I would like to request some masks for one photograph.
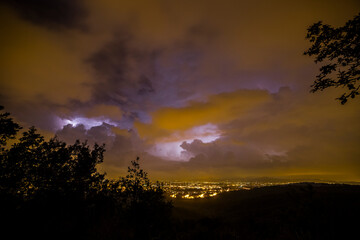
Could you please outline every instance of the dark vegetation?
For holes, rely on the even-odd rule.
[[[360,206],[360,186],[333,184],[299,183],[295,184],[258,188],[248,191],[247,190],[225,193],[213,198],[192,200],[175,200],[174,205],[174,217],[179,221],[176,225],[178,234],[176,239],[353,239],[358,233]]]
[[[7,113],[0,113],[0,193],[1,229],[3,236],[9,233],[10,239],[18,239],[22,237],[66,238],[93,239],[160,239],[167,232],[171,210],[171,203],[167,201],[162,190],[160,183],[151,184],[146,174],[140,167],[138,158],[131,162],[127,176],[116,180],[105,179],[105,174],[98,173],[96,166],[103,162],[104,147],[96,144],[91,149],[87,144],[77,141],[72,146],[55,138],[45,141],[43,136],[37,133],[34,127],[23,133],[19,140],[10,146],[6,146],[8,140],[15,138],[16,134],[21,128]]]
[[[160,183],[152,184],[143,170],[139,167],[139,159],[133,160],[127,176],[114,180],[107,179],[105,175],[98,172],[96,166],[102,162],[105,148],[96,144],[91,148],[85,143],[76,142],[71,146],[55,138],[46,141],[33,127],[24,132],[21,137],[10,146],[5,143],[14,138],[21,127],[13,121],[8,113],[0,113],[0,119],[0,202],[1,234],[11,239],[31,238],[42,239],[170,239],[178,240],[187,239],[343,239],[352,239],[359,225],[360,207],[360,186],[305,183],[269,187],[225,193],[213,198],[206,199],[186,200],[177,199],[172,203],[167,200]]]
[[[337,28],[323,23],[320,21],[311,25],[308,29],[306,37],[313,45],[303,53],[306,55],[315,57],[315,63],[325,63],[320,69],[320,74],[316,76],[316,80],[312,86],[311,92],[322,91],[327,88],[332,87],[341,87],[345,89],[345,91],[338,99],[344,105],[350,98],[354,98],[360,94],[360,13],[343,26]]]

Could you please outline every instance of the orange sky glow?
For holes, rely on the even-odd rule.
[[[337,100],[342,89],[331,89],[318,93],[308,92],[319,68],[310,57],[302,55],[309,45],[305,37],[307,27],[318,20],[339,27],[360,12],[359,1],[186,1],[158,1],[78,0],[69,2],[59,1],[35,6],[29,3],[5,1],[0,4],[0,103],[20,123],[26,127],[34,125],[48,138],[55,135],[71,144],[77,139],[106,144],[105,160],[101,167],[111,178],[125,174],[129,162],[139,156],[143,167],[152,179],[169,180],[199,180],[240,179],[246,177],[275,177],[348,181],[360,181],[360,102],[358,98],[341,106]],[[52,14],[55,8],[59,14]]]

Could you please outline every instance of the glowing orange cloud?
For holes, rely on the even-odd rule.
[[[271,98],[267,91],[259,90],[239,90],[232,92],[219,94],[210,96],[206,102],[191,102],[188,106],[180,108],[163,108],[151,114],[152,118],[152,124],[146,124],[139,122],[134,123],[141,137],[149,138],[163,137],[170,134],[175,131],[184,131],[188,129],[210,123],[215,124],[224,123],[235,119],[242,114],[246,113],[247,111],[267,102]]]

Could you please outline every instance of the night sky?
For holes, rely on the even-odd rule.
[[[360,181],[360,102],[358,98],[342,105],[335,99],[341,95],[341,89],[331,89],[318,93],[310,93],[310,87],[321,67],[302,53],[311,45],[305,38],[307,27],[320,20],[338,28],[360,11],[360,1],[238,1],[234,0],[210,1],[183,1],[55,0],[9,0],[0,2],[0,102],[24,128],[33,125],[48,138],[56,135],[71,145],[77,139],[106,144],[105,160],[101,168],[111,177],[124,175],[131,160],[139,155],[143,167],[153,179],[172,180],[207,180],[249,177],[301,177],[305,179],[314,177],[331,180]]]

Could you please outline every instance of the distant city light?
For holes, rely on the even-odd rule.
[[[195,199],[210,198],[215,197],[222,193],[243,190],[250,190],[254,188],[277,185],[282,185],[294,183],[294,182],[285,181],[283,182],[227,182],[221,181],[219,182],[171,182],[164,185],[164,190],[168,193],[171,198],[182,199],[188,199],[186,200]]]

